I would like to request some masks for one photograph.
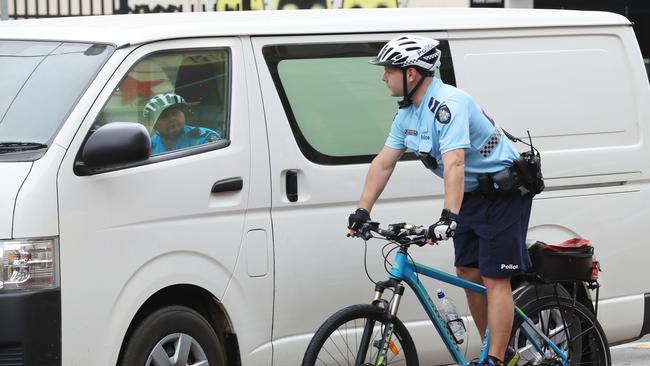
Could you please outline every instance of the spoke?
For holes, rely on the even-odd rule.
[[[329,339],[337,350],[339,354],[344,358],[342,359],[346,359],[346,355],[337,344],[331,336],[327,339]],[[339,330],[337,328],[337,332],[338,332],[340,337],[342,338],[342,336]]]
[[[556,324],[558,326],[552,329],[549,329],[548,338],[552,340],[558,347],[562,348],[561,346],[565,344],[567,339],[565,330],[564,326],[561,322]],[[570,332],[570,328],[568,328],[569,330]]]
[[[348,366],[350,366],[349,359],[348,355],[352,353],[347,340],[347,323],[344,324],[344,325],[346,329],[345,332],[345,337],[338,328],[336,330],[342,340],[345,338],[344,342],[346,347],[346,354],[344,355],[342,354],[344,357]]]
[[[574,341],[579,338],[585,335],[585,334],[593,329],[595,329],[595,327],[593,324],[591,327],[583,331],[574,337],[572,337],[571,341]]]
[[[326,347],[324,343],[322,349],[322,351],[323,349],[338,366],[342,366],[336,359],[329,351]],[[326,364],[325,362],[322,363]]]
[[[169,357],[163,347],[162,344],[158,343],[152,352],[151,356],[153,359],[153,364],[156,366],[173,366],[173,365]]]
[[[345,328],[345,339],[347,350],[351,355],[352,353],[352,352],[349,347],[348,336],[348,331],[347,322],[344,324]],[[347,357],[348,365],[350,365],[349,361],[349,357]]]
[[[203,361],[200,361],[196,363],[190,366],[207,366],[209,365],[207,360]]]
[[[544,334],[548,336],[549,321],[550,315],[550,310],[542,310],[539,315],[540,325],[541,329],[543,333]]]
[[[175,353],[173,357],[173,361],[175,366],[186,366],[188,363],[189,355],[192,343],[192,339],[188,336],[184,334],[180,334],[180,335],[175,347]]]
[[[356,356],[358,353],[360,349],[360,347],[358,339],[358,335],[356,319],[354,319],[355,339],[355,344],[357,345],[356,350],[353,354],[355,358],[355,364],[356,362]]]

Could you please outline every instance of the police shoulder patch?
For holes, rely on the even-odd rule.
[[[432,96],[432,99],[431,97],[428,104],[428,108],[429,108],[431,112],[434,112],[439,104],[439,101],[435,100]]]
[[[207,135],[206,138],[207,141],[210,142],[216,141],[220,139],[218,135],[215,133],[211,133]]]
[[[436,116],[436,118],[440,123],[445,124],[449,123],[451,119],[451,113],[449,109],[446,105],[441,105],[438,109]]]

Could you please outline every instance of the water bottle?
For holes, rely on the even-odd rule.
[[[445,293],[440,289],[438,289],[437,294],[439,301],[439,310],[443,318],[447,323],[449,329],[453,335],[455,339],[456,343],[460,344],[463,340],[462,337],[465,333],[466,329],[462,320],[458,314],[455,306],[449,298],[445,297]]]

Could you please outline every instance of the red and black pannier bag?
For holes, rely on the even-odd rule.
[[[594,260],[594,248],[587,239],[579,238],[574,238],[556,245],[551,245],[538,241],[529,248],[531,259],[533,266],[529,271],[530,274],[534,274],[543,280],[549,282],[570,282],[581,281],[592,282],[598,280],[599,263]]]

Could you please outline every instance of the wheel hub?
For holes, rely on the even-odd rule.
[[[187,334],[183,333],[175,333],[166,336],[158,342],[152,349],[145,366],[210,366],[205,353],[201,346],[194,338]]]

